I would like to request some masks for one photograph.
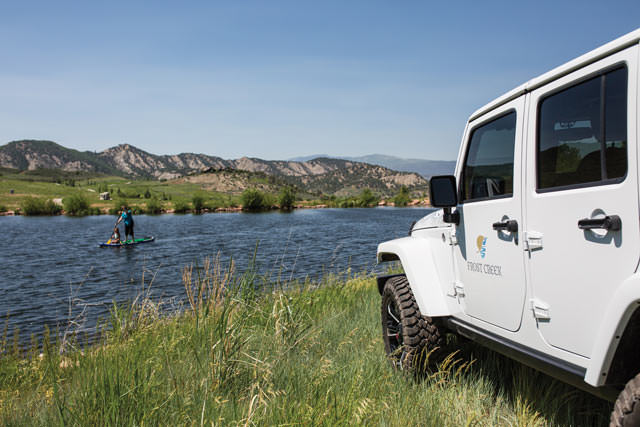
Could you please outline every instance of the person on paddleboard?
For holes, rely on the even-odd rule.
[[[111,237],[111,238],[108,243],[116,244],[121,243],[120,241],[120,237],[119,228],[116,226]]]
[[[121,221],[124,222],[125,228],[125,242],[130,234],[132,242],[135,241],[134,234],[134,222],[132,214],[131,209],[123,205],[120,217],[116,223],[116,227]]]

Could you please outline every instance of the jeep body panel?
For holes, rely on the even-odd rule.
[[[453,288],[453,274],[451,260],[451,247],[447,241],[450,231],[450,227],[445,228],[433,228],[414,231],[412,236],[397,239],[381,243],[378,247],[378,260],[399,260],[401,263],[422,314],[431,317],[451,316],[459,310],[452,299],[446,297],[447,289],[450,293]]]
[[[453,250],[456,275],[456,286],[462,294],[458,301],[464,313],[510,331],[516,331],[520,328],[525,298],[525,269],[523,243],[518,234],[494,230],[493,224],[510,220],[522,225],[522,183],[520,162],[511,160],[513,171],[512,183],[502,181],[500,177],[482,177],[468,182],[466,191],[462,187],[462,170],[458,171],[457,180],[461,189],[457,210],[461,220],[455,227],[457,242]],[[478,151],[478,145],[471,144],[471,140],[488,139],[487,135],[495,135],[502,140],[505,133],[509,134],[506,140],[499,142],[496,146],[511,144],[510,158],[522,158],[522,143],[525,120],[525,97],[520,97],[501,105],[490,113],[467,123],[459,163],[476,161],[475,169],[482,169],[484,158],[472,159],[474,151]],[[491,197],[492,192],[511,186],[513,190],[504,195]],[[495,156],[499,154],[497,147],[490,147],[491,155]],[[509,302],[495,309],[498,301]]]
[[[433,212],[416,221],[412,228],[412,231],[423,229],[440,228],[451,228],[450,224],[445,223],[443,217],[443,212],[441,209]]]
[[[593,349],[585,377],[585,382],[595,386],[600,386],[606,383],[610,366],[621,338],[633,313],[640,308],[640,274],[637,273],[630,277],[615,290],[603,312],[602,320],[598,330],[593,332],[595,336]]]

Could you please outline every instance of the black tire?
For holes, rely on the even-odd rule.
[[[623,426],[627,427],[634,426],[640,426],[640,374],[638,374],[626,384],[625,388],[620,394],[615,402],[614,409],[611,415],[610,426],[614,426],[616,427]]]
[[[395,276],[387,280],[383,289],[381,311],[383,339],[386,353],[394,366],[400,369],[414,371],[420,371],[433,365],[439,360],[445,340],[441,329],[434,320],[421,314],[409,284],[405,276]]]

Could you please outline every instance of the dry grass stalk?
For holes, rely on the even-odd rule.
[[[196,266],[194,276],[194,265],[190,264],[182,269],[182,279],[189,304],[194,314],[206,312],[221,306],[224,301],[225,295],[225,290],[230,283],[232,279],[234,271],[234,264],[233,259],[230,263],[228,268],[223,269],[220,260],[220,252],[213,258],[205,258],[203,267],[201,269]]]

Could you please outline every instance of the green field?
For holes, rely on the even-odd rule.
[[[236,195],[204,190],[201,185],[190,183],[163,182],[152,180],[134,180],[117,177],[91,177],[83,176],[75,177],[71,174],[53,178],[49,176],[34,176],[5,172],[0,178],[0,205],[7,210],[16,210],[27,197],[34,197],[48,199],[62,199],[75,195],[81,195],[87,199],[91,205],[105,211],[115,207],[119,203],[124,202],[134,207],[140,207],[144,211],[147,204],[151,200],[155,200],[160,203],[163,209],[173,209],[176,203],[191,203],[194,196],[199,196],[204,200],[205,206],[211,209],[222,207],[238,206],[240,198]],[[112,201],[99,201],[99,195],[100,191],[110,191]]]
[[[141,298],[135,306],[115,308],[99,346],[75,346],[69,343],[46,344],[43,352],[35,342],[26,358],[18,357],[5,340],[0,368],[0,420],[3,425],[373,425],[493,426],[606,425],[611,405],[469,342],[459,343],[451,336],[451,348],[459,349],[435,371],[418,377],[394,370],[385,358],[381,336],[379,298],[373,277],[365,276],[345,280],[328,278],[317,284],[309,283],[264,293],[255,293],[255,285],[265,279],[250,273],[235,280],[213,262],[198,270],[182,270],[187,300],[184,313],[161,317],[160,303]]]

